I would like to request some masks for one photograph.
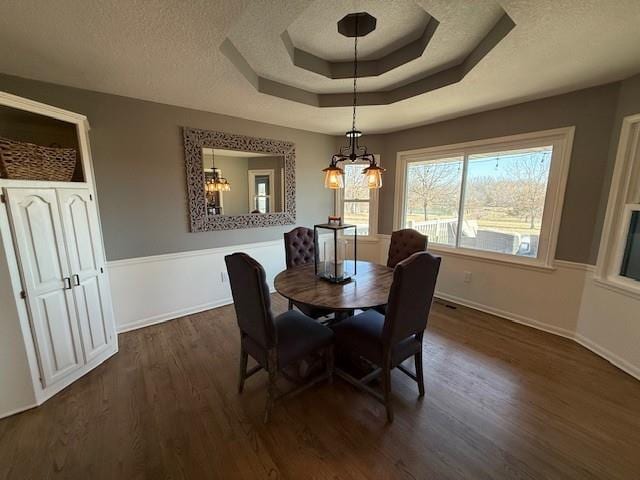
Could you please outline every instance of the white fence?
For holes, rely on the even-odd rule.
[[[538,235],[527,235],[523,236],[515,232],[506,232],[483,228],[479,228],[477,222],[464,220],[462,227],[460,242],[461,247],[511,254],[527,256],[536,256],[538,247]],[[427,236],[430,243],[434,243],[455,246],[459,221],[455,219],[437,219],[418,222],[412,221],[407,221],[407,227],[414,229]]]

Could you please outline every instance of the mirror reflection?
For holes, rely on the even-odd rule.
[[[234,215],[276,213],[284,211],[284,156],[276,156],[272,154],[208,148],[203,148],[202,154],[205,182],[205,194],[207,202],[207,214],[212,215]]]

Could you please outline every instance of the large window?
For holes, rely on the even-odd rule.
[[[573,129],[563,130],[428,149],[400,154],[400,188],[397,192],[396,228],[415,228],[429,237],[429,245],[472,255],[539,263],[551,263],[550,252],[554,249]]]
[[[369,163],[347,163],[343,165],[344,171],[344,190],[338,190],[336,198],[337,204],[337,214],[343,217],[343,222],[347,224],[353,224],[357,226],[358,236],[372,236],[376,234],[377,226],[377,190],[368,188],[365,175],[361,172]]]

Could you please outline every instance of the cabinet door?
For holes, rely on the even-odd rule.
[[[56,193],[54,189],[7,188],[6,192],[25,293],[40,365],[43,387],[47,387],[78,369],[84,364],[81,347],[78,325],[71,286],[69,267],[64,242]]]
[[[87,363],[108,348],[113,339],[112,306],[103,263],[104,258],[95,204],[87,189],[59,189],[57,191],[71,270],[74,296],[75,298],[85,359]]]

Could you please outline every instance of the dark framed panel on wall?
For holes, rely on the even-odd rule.
[[[224,132],[184,127],[183,132],[190,227],[192,232],[254,228],[294,224],[296,220],[295,143],[271,139],[232,134]],[[239,157],[243,155],[250,157],[258,156],[263,157],[273,156],[282,158],[282,176],[280,211],[275,212],[270,208],[266,211],[255,211],[251,212],[252,208],[246,208],[244,214],[219,214],[219,209],[211,209],[208,203],[207,176],[205,172],[204,157],[206,152],[224,152],[231,157]],[[218,169],[212,164],[214,173]],[[274,196],[278,193],[269,190]],[[268,189],[275,189],[272,184]]]

